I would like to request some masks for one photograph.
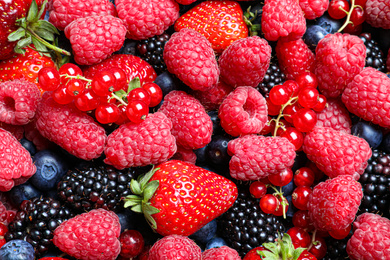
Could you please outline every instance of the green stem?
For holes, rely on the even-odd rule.
[[[355,0],[351,0],[351,7],[349,12],[348,13],[347,18],[345,22],[342,27],[338,30],[338,32],[342,32],[349,23],[353,23],[350,20],[351,15],[353,10],[356,6],[355,4]]]
[[[281,106],[281,109],[279,114],[277,118],[276,120],[275,118],[275,127],[273,135],[274,138],[277,134],[277,130],[282,126],[279,125],[280,119],[284,116],[286,116],[283,113],[284,109],[289,105],[291,105],[295,103],[298,98],[299,97],[292,97],[294,98],[290,98],[290,100]]]
[[[117,100],[123,105],[127,106],[127,104],[123,99],[116,95],[117,94],[112,93],[111,96]]]
[[[29,28],[26,28],[27,31],[36,39],[41,43],[50,49],[54,51],[58,52],[67,56],[71,56],[71,53],[67,51],[55,46],[51,44],[50,44],[43,39],[33,31]]]

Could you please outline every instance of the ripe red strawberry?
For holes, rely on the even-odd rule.
[[[380,27],[384,29],[390,29],[390,11],[389,13],[390,6],[390,2],[386,0],[367,0],[365,8],[366,18],[366,22],[370,24],[371,26],[376,27]]]
[[[60,224],[54,231],[53,243],[62,251],[80,260],[112,260],[116,259],[120,252],[120,243],[119,239],[121,227],[118,216],[114,212],[102,209],[95,209],[72,218]]]
[[[188,28],[195,30],[205,36],[210,42],[214,51],[219,54],[236,40],[247,37],[248,35],[248,29],[243,17],[243,12],[237,1],[224,1],[210,0],[201,3],[191,9],[181,16],[175,23],[174,29],[179,32],[181,29]]]
[[[157,0],[115,0],[116,8],[118,13],[118,17],[122,19],[127,29],[127,37],[136,40],[146,39],[154,36],[163,34],[179,17],[179,5],[173,0],[167,0],[163,1]]]
[[[317,113],[317,120],[316,127],[330,127],[336,130],[343,131],[349,134],[351,133],[352,122],[348,111],[345,106],[340,99],[328,99],[326,107],[321,112]]]
[[[175,160],[170,160],[157,166],[145,175],[136,183],[132,180],[131,187],[135,195],[131,195],[125,198],[125,207],[132,207],[133,211],[143,212],[146,218],[156,232],[164,236],[175,234],[179,235],[188,236],[195,232],[212,220],[216,218],[228,210],[237,198],[237,187],[233,182],[221,176],[202,168],[186,162]],[[144,196],[142,204],[139,204],[142,195]]]
[[[102,16],[91,16],[79,18],[70,23],[65,29],[65,35],[70,41],[74,55],[74,58],[77,63],[81,65],[91,65],[99,63],[121,48],[124,42],[126,34],[126,28],[121,19],[114,17],[111,15],[106,15]]]
[[[360,204],[363,197],[362,185],[351,176],[347,175],[341,175],[331,179],[329,179],[324,182],[321,182],[313,188],[313,192],[309,197],[308,208],[310,219],[318,230],[326,231],[341,230],[347,228],[353,221],[358,210]]]
[[[149,251],[149,255],[148,260],[165,260],[169,259],[182,260],[203,260],[202,255],[200,247],[193,241],[189,238],[185,236],[175,235],[170,235],[161,239],[154,243],[152,247]]]
[[[133,55],[127,54],[115,54],[110,57],[99,63],[94,65],[85,67],[83,71],[84,76],[90,79],[92,79],[95,74],[100,71],[115,67],[118,67],[122,69],[126,72],[129,82],[136,77],[140,78],[141,85],[145,83],[152,82],[156,79],[157,75],[155,71],[151,65],[145,61],[138,57]]]

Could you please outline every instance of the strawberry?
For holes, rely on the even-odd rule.
[[[184,28],[189,28],[199,32],[203,35],[210,41],[215,52],[219,54],[233,42],[237,40],[248,36],[248,29],[243,17],[243,12],[239,4],[235,1],[224,1],[212,0],[203,2],[188,11],[177,20],[174,26],[175,30],[179,31]]]
[[[157,166],[136,181],[131,180],[131,189],[135,195],[130,195],[125,198],[125,207],[132,207],[131,209],[136,212],[143,213],[151,226],[157,233],[165,236],[173,234],[187,236],[191,235],[212,220],[216,218],[228,210],[232,205],[236,199],[238,194],[236,185],[231,181],[221,176],[202,168],[186,162],[177,160],[170,160]]]

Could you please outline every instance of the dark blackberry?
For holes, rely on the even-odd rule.
[[[108,165],[91,165],[79,170],[80,169],[69,170],[58,184],[57,189],[60,199],[62,200],[68,205],[78,211],[83,212],[93,209],[102,208],[109,210],[116,211],[123,207],[121,198],[131,194],[130,185],[131,179],[136,178],[140,173],[134,168],[127,168],[120,171]]]
[[[349,259],[349,257],[346,250],[348,240],[351,238],[352,234],[352,229],[350,233],[346,238],[339,240],[334,238],[330,236],[325,238],[326,245],[327,247],[327,251],[325,257],[321,259],[323,260],[342,260]]]
[[[266,214],[261,211],[259,204],[259,199],[254,199],[249,192],[249,186],[242,186],[239,190],[238,197],[232,207],[218,219],[218,232],[220,232],[220,236],[223,237],[230,247],[234,248],[243,258],[247,252],[256,247],[261,245],[266,242],[274,242],[277,237],[285,232],[285,228],[280,218],[270,214]]]
[[[286,79],[286,78],[285,74],[281,71],[278,65],[278,63],[276,59],[272,59],[269,67],[262,82],[256,87],[259,92],[266,98],[269,96],[270,91],[274,86],[283,84]]]
[[[386,72],[386,66],[385,61],[386,63],[385,57],[377,42],[373,40],[370,33],[363,33],[359,35],[359,38],[362,39],[366,47],[366,61],[365,66],[368,67],[372,67],[382,72]]]
[[[167,70],[165,63],[163,59],[163,50],[166,43],[169,39],[170,35],[166,33],[158,36],[154,36],[150,38],[143,40],[139,41],[136,47],[140,57],[149,63],[155,70],[159,74]]]
[[[49,249],[55,247],[52,243],[53,233],[56,228],[64,221],[74,216],[74,215],[69,208],[63,205],[58,201],[51,198],[42,197],[38,198],[23,201],[13,221],[8,225],[8,232],[5,237],[7,241],[18,239],[27,240],[34,248],[36,256],[38,257],[46,253]]]
[[[382,215],[385,217],[389,217],[390,213],[388,205],[390,204],[390,193],[389,189],[390,185],[390,155],[382,151],[378,150],[373,150],[371,158],[368,161],[368,165],[359,180],[362,185],[364,195],[360,206],[358,214],[361,214],[366,212],[375,213]]]

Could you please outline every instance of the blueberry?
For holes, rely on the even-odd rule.
[[[214,135],[212,138],[211,142],[207,145],[207,155],[210,162],[216,165],[227,165],[229,162],[231,157],[232,156],[228,155],[227,150],[228,144],[230,140],[228,137],[221,135]]]
[[[212,122],[213,126],[213,135],[215,135],[219,134],[224,133],[224,131],[220,124],[220,120],[218,115],[218,111],[214,110],[210,110],[212,111],[208,111],[207,113],[209,116]]]
[[[167,95],[170,92],[174,90],[179,90],[180,88],[180,84],[181,84],[177,78],[172,74],[171,74],[168,72],[164,72],[159,75],[156,78],[154,82],[155,83],[160,87],[163,93],[163,96]]]
[[[40,197],[43,193],[39,190],[28,181],[28,182],[25,183],[14,187],[8,192],[10,200],[16,205],[20,205],[24,200],[28,200],[36,197]]]
[[[128,208],[117,213],[118,218],[121,225],[121,233],[125,231],[126,229],[128,230],[132,230],[136,228],[136,221],[134,221],[135,217],[137,213],[136,213]]]
[[[227,246],[227,244],[225,240],[223,238],[219,237],[215,237],[208,241],[208,243],[206,245],[205,250],[207,250],[211,248],[218,248],[223,246]]]
[[[387,153],[390,153],[390,133],[389,133],[387,134],[383,137],[383,139],[381,145],[380,145],[382,150]]]
[[[36,148],[34,144],[30,141],[24,138],[23,137],[20,141],[21,145],[29,152],[31,156],[35,155],[36,151]]]
[[[351,127],[351,134],[362,138],[366,140],[370,146],[370,147],[374,149],[378,147],[381,143],[383,138],[383,134],[380,127],[371,123],[364,121],[359,121]]]
[[[37,170],[35,174],[31,178],[31,183],[38,189],[43,191],[47,191],[54,188],[68,169],[67,162],[58,154],[50,150],[42,150],[35,154],[33,161],[36,166]]]
[[[340,29],[343,24],[343,23],[342,19],[334,19],[329,16],[329,14],[325,13],[325,14],[317,19],[316,20],[315,24],[320,26],[322,27],[331,33],[335,33]]]
[[[317,46],[319,41],[325,37],[328,33],[331,33],[321,26],[317,25],[309,25],[303,37],[303,39],[310,49],[314,52],[315,52],[316,46]]]
[[[137,41],[129,39],[126,39],[123,45],[120,50],[114,53],[117,54],[125,54],[136,55],[136,51]]]
[[[292,201],[292,197],[293,196],[290,195],[286,196],[286,198],[289,204],[288,211],[287,209],[286,216],[289,217],[293,217],[294,213],[298,210],[297,209],[293,204]]]
[[[3,260],[34,260],[34,250],[33,246],[29,243],[23,240],[11,240],[2,246],[0,250],[0,259]]]
[[[196,165],[202,165],[206,163],[207,163],[207,158],[208,160],[207,153],[207,145],[203,147],[198,149],[194,150],[194,154],[195,153],[197,157],[196,161]]]
[[[196,232],[189,237],[191,238],[198,242],[205,244],[209,241],[214,237],[216,236],[217,228],[217,223],[215,219],[208,223]]]
[[[294,189],[294,186],[293,179],[290,183],[282,187],[282,191],[284,196],[287,196],[292,194]]]

